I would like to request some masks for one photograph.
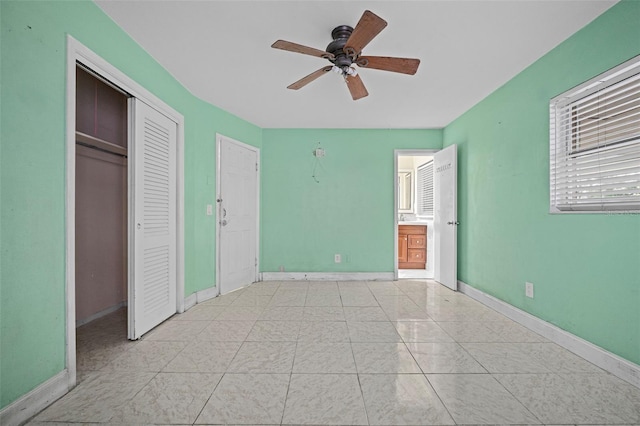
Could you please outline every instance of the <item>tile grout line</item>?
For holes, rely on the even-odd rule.
[[[213,395],[213,394],[221,382],[223,378],[226,374],[226,372],[221,375],[216,384],[213,388],[211,393],[205,402],[192,423],[192,425],[195,425],[202,414],[202,413],[207,405],[211,399]]]
[[[286,411],[290,388],[291,386],[291,382],[293,374],[293,369],[295,365],[295,361],[297,356],[298,340],[300,333],[301,327],[299,327],[298,332],[296,338],[294,352],[294,356],[292,361],[291,370],[289,374],[289,380],[285,397],[282,414],[280,422],[281,426],[284,422],[284,418]]]
[[[541,420],[541,419],[530,410],[529,409],[525,404],[495,377],[493,373],[488,373],[491,378],[497,383],[523,407],[523,408],[543,425],[546,423],[542,421]],[[551,374],[556,375],[555,373],[551,373]],[[543,373],[546,374],[548,373]]]
[[[360,390],[360,395],[362,399],[365,416],[368,425],[370,425],[369,414],[368,415],[367,405],[364,397],[364,393],[360,379],[360,375],[358,365],[356,361],[353,346],[353,341],[351,337],[351,333],[349,333],[349,326],[347,321],[347,329],[349,340],[349,345],[351,349],[352,358],[353,360],[356,372],[356,377],[358,382],[358,386]],[[343,309],[344,311],[344,306]],[[345,320],[346,322],[346,317]]]
[[[411,351],[408,346],[406,340],[405,342],[403,337],[402,339],[407,349],[416,363],[427,383],[436,396],[451,419],[456,425],[458,424],[448,408],[444,402],[441,397],[433,386],[423,369],[415,358],[415,355]],[[429,318],[432,318],[428,313]],[[449,336],[454,341],[453,337]],[[442,330],[447,334],[446,331]]]

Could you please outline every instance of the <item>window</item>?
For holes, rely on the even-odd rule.
[[[430,161],[417,168],[417,215],[422,216],[433,217],[434,213],[434,199],[433,176],[433,161]]]
[[[569,212],[573,211],[594,212],[640,210],[640,60],[639,56],[551,100],[550,108],[550,199],[552,212]]]

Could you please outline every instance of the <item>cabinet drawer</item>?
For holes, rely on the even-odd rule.
[[[424,235],[408,235],[408,248],[425,248],[426,246],[426,239]]]
[[[408,249],[408,262],[425,262],[426,256],[426,251],[423,249]]]
[[[400,234],[409,235],[413,234],[414,235],[426,235],[426,226],[418,225],[399,225],[398,229],[398,233]]]

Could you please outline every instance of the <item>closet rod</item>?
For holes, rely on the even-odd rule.
[[[119,156],[126,158],[128,153],[126,148],[120,146],[109,142],[81,132],[76,131],[76,144],[89,148],[94,149],[107,153]]]

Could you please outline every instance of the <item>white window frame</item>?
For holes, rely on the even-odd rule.
[[[624,63],[550,100],[550,213],[604,213],[611,214],[616,213],[621,214],[625,213],[640,212],[640,201],[625,205],[609,206],[592,204],[584,206],[574,205],[568,207],[559,205],[558,196],[563,193],[556,190],[556,166],[570,155],[574,155],[580,151],[570,152],[567,147],[573,134],[568,129],[563,131],[560,125],[560,114],[569,106],[589,96],[631,77],[640,76],[640,55]],[[640,137],[636,142],[634,138],[630,140],[634,145],[638,144],[636,151],[640,151]],[[600,153],[607,145],[590,149]],[[616,141],[609,145],[616,145]]]

